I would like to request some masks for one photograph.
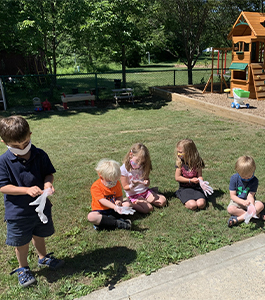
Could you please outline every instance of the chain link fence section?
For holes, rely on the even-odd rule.
[[[0,76],[3,82],[8,108],[32,106],[34,97],[38,97],[42,101],[48,100],[52,105],[61,103],[61,94],[90,93],[96,95],[96,101],[109,101],[113,100],[113,89],[123,88],[122,71],[118,72],[92,73],[60,74],[55,75],[26,75]],[[149,87],[160,86],[179,86],[188,85],[188,69],[173,69],[171,70],[162,70],[154,71],[148,70],[130,71],[126,71],[126,87],[135,89],[133,93],[135,98],[145,96],[149,94]],[[192,71],[193,84],[206,84],[212,73],[212,69],[200,69],[194,68]],[[213,72],[213,81],[217,83],[221,80],[220,74],[216,68]],[[229,73],[225,78],[229,81]]]

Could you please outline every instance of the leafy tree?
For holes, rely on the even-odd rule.
[[[97,47],[98,55],[102,54],[122,63],[122,76],[123,86],[126,87],[126,76],[127,54],[128,50],[135,51],[141,51],[144,38],[143,38],[145,34],[140,29],[144,15],[145,6],[143,0],[104,0],[102,1],[94,1],[89,3],[90,9],[90,13],[87,17],[87,24],[83,28],[84,32],[83,36],[87,34],[93,36],[93,43],[90,38],[85,48],[89,47],[91,52],[91,45]]]
[[[202,39],[203,33],[207,30],[206,25],[206,21],[209,15],[212,5],[211,1],[199,0],[189,0],[185,1],[179,0],[158,0],[163,14],[163,23],[165,27],[166,37],[167,38],[166,43],[170,52],[176,57],[181,58],[188,69],[188,83],[192,85],[192,69],[196,63],[202,50],[201,48],[205,46],[206,40]]]
[[[61,50],[71,51],[71,36],[78,32],[80,27],[80,24],[84,19],[86,8],[84,0],[70,0],[66,1],[62,0],[20,0],[20,12],[22,19],[18,24],[20,31],[20,40],[21,42],[29,52],[37,54],[40,50],[44,52],[46,62],[48,64],[50,73],[56,75],[57,69],[57,58]],[[59,48],[63,44],[64,50]],[[63,42],[67,41],[67,43],[63,43]]]
[[[262,8],[262,1],[258,0],[251,1],[245,0],[216,0],[212,1],[213,5],[207,21],[207,35],[208,35],[212,45],[215,47],[221,47],[230,46],[231,42],[227,40],[227,36],[239,15],[242,11],[248,11],[261,12]]]
[[[2,0],[1,2],[0,19],[0,42],[1,40],[0,47],[0,51],[2,50],[6,50],[19,49],[20,46],[17,39],[18,32],[17,29],[17,23],[19,22],[20,14],[20,7],[18,1],[14,0]]]

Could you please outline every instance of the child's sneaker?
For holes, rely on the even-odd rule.
[[[99,231],[100,230],[99,226],[95,225],[93,225],[94,230]]]
[[[28,266],[26,267],[19,268],[11,272],[10,275],[11,275],[17,272],[18,274],[18,280],[20,285],[24,287],[26,287],[36,282],[36,280],[32,273],[31,272],[29,267]]]
[[[123,220],[125,219],[119,219],[115,222],[117,222],[117,228],[120,229],[127,229],[127,230],[131,229],[131,221],[129,219]]]
[[[47,254],[43,259],[39,259],[38,262],[39,267],[41,267],[48,266],[51,270],[55,270],[59,268],[64,264],[64,260],[56,259],[55,257],[51,256],[53,253],[54,252]]]

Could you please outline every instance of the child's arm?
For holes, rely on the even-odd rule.
[[[53,174],[50,174],[46,176],[44,180],[44,189],[51,188],[53,193],[54,193],[54,185],[53,187],[54,178]]]
[[[115,209],[116,204],[114,203],[113,203],[105,198],[101,198],[103,199],[98,200],[101,204],[111,209]]]
[[[247,201],[248,199],[252,205],[253,204],[255,207],[255,192],[249,192],[247,197]]]
[[[175,176],[175,180],[178,182],[185,183],[195,183],[195,184],[199,182],[199,179],[196,177],[191,178],[187,178],[181,175],[181,170],[180,168],[176,168]],[[201,176],[200,178],[202,178]]]
[[[28,194],[29,196],[34,197],[41,195],[43,192],[38,186],[26,187],[21,187],[9,184],[0,188],[0,192],[4,193],[2,194],[13,195],[24,195]],[[46,176],[44,180],[44,189],[51,188],[54,193],[54,188],[52,184],[53,182],[53,174],[50,174]]]
[[[43,192],[38,186],[26,187],[20,187],[9,184],[0,188],[0,192],[4,193],[2,194],[13,195],[24,195],[28,194],[29,196],[34,197],[41,195]]]
[[[248,196],[246,200],[240,198],[236,195],[236,191],[231,191],[230,189],[230,196],[231,200],[235,201],[234,202],[238,204],[246,207],[250,204],[251,204],[251,201],[250,201]]]
[[[120,179],[123,189],[126,191],[133,189],[133,187],[138,186],[136,185],[140,184],[140,181],[132,181],[130,184],[129,179],[127,176],[121,176]]]
[[[202,169],[200,169],[202,168],[198,169],[198,178],[202,180],[203,181],[202,173]]]

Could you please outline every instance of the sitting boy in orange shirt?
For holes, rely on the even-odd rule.
[[[121,184],[118,180],[121,176],[119,163],[113,160],[101,159],[95,169],[100,177],[91,185],[92,205],[91,203],[92,211],[88,215],[88,221],[94,224],[94,227],[96,230],[105,229],[109,230],[118,228],[119,229],[131,229],[131,221],[128,219],[125,220],[120,218],[119,210],[118,207],[125,206],[129,207],[129,202],[123,202],[123,194]]]

